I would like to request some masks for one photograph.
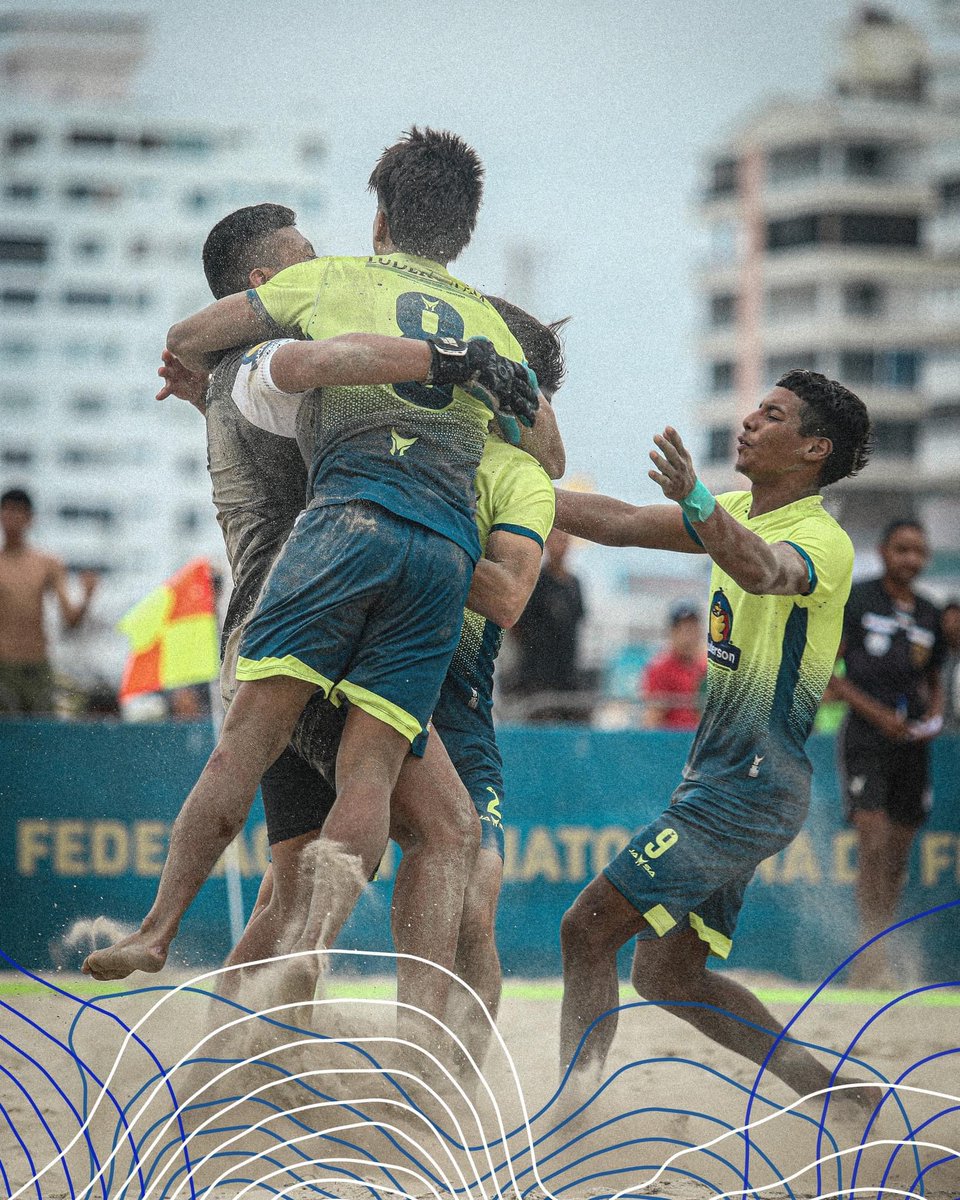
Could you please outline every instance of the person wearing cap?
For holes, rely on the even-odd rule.
[[[678,601],[669,610],[668,646],[647,664],[641,676],[639,694],[644,703],[642,722],[645,728],[694,731],[700,718],[699,695],[706,675],[707,661],[701,616],[696,606],[688,601]]]

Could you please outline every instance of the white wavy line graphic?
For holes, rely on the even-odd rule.
[[[491,1142],[485,1136],[480,1116],[469,1096],[443,1063],[427,1050],[401,1038],[387,1036],[343,1038],[312,1036],[276,1045],[235,1062],[178,1104],[145,1150],[136,1152],[133,1167],[118,1190],[128,1187],[169,1128],[195,1099],[231,1073],[283,1051],[301,1046],[341,1045],[351,1047],[377,1043],[416,1050],[432,1063],[460,1095],[476,1124],[495,1197],[505,1199],[491,1155],[491,1145],[500,1145],[514,1195],[523,1193],[514,1170],[514,1155],[508,1148],[511,1139],[524,1132],[533,1178],[547,1200],[557,1200],[540,1175],[534,1139],[522,1083],[514,1061],[499,1030],[476,991],[448,969],[419,956],[377,951],[325,950],[295,952],[204,972],[165,992],[126,1033],[107,1076],[86,1119],[64,1148],[11,1194],[8,1200],[17,1200],[60,1163],[87,1132],[131,1044],[140,1029],[175,996],[202,983],[245,968],[275,964],[315,955],[347,955],[413,961],[441,971],[471,995],[486,1019],[509,1068],[522,1115],[522,1125],[508,1138],[500,1105],[486,1077],[454,1031],[439,1018],[423,1009],[389,1000],[331,999],[300,1001],[249,1012],[208,1032],[170,1068],[165,1069],[126,1127],[129,1135],[178,1070],[189,1064],[210,1039],[228,1030],[293,1009],[350,1003],[408,1009],[440,1028],[461,1050],[491,1102],[500,1136]],[[460,1184],[459,1189],[434,1158],[413,1136],[390,1124],[377,1121],[349,1123],[292,1137],[244,1160],[244,1164],[256,1162],[267,1154],[330,1133],[359,1128],[389,1130],[417,1148],[450,1196],[459,1191],[472,1198],[471,1184],[433,1121],[414,1106],[379,1096],[317,1102],[272,1115],[222,1142],[189,1167],[170,1200],[176,1200],[205,1164],[248,1132],[298,1112],[350,1105],[376,1104],[400,1109],[431,1126]],[[487,1198],[471,1146],[456,1115],[434,1088],[411,1072],[384,1067],[376,1068],[324,1068],[281,1077],[244,1094],[216,1112],[182,1140],[141,1198],[148,1200],[183,1153],[184,1164],[188,1162],[187,1146],[210,1124],[243,1103],[290,1083],[317,1076],[373,1075],[415,1080],[443,1110],[460,1140],[459,1148],[466,1157],[479,1195]],[[693,1146],[674,1152],[649,1178],[617,1191],[610,1200],[620,1200],[654,1185],[672,1165],[686,1157],[714,1147],[772,1122],[811,1100],[863,1086],[863,1081],[835,1085],[812,1092],[766,1115]],[[818,1158],[790,1175],[766,1184],[714,1194],[710,1200],[732,1200],[786,1185],[816,1167],[871,1147],[886,1146],[929,1149],[960,1158],[960,1151],[934,1142],[879,1139]],[[296,1164],[298,1170],[307,1165],[360,1164],[365,1170],[384,1169],[411,1174],[439,1200],[435,1186],[411,1168],[374,1159],[317,1158]],[[886,1092],[903,1092],[960,1104],[960,1096],[909,1084],[879,1083],[870,1085]],[[85,1200],[126,1145],[121,1138],[86,1186],[76,1193],[76,1200]],[[846,1188],[819,1198],[823,1200],[860,1193],[886,1192],[914,1200],[917,1194],[887,1186]],[[235,1164],[204,1190],[205,1194],[237,1168]],[[256,1184],[290,1171],[288,1166],[261,1177]],[[372,1185],[381,1194],[409,1195],[377,1184]],[[279,1194],[284,1195],[305,1185],[300,1181]],[[345,1183],[342,1175],[327,1182]]]

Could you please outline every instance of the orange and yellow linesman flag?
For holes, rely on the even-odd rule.
[[[142,693],[155,692],[210,681],[219,674],[218,640],[212,570],[207,560],[199,558],[191,561],[165,583],[147,595],[122,617],[117,626],[131,642],[131,653],[125,667],[119,693],[121,701]]]

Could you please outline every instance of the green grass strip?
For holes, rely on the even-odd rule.
[[[395,999],[395,983],[391,980],[338,980],[334,978],[328,982],[327,996],[337,999]],[[834,988],[822,993],[814,1003],[819,1006],[854,1004],[877,1009],[895,999],[899,993],[891,991],[864,991],[842,988]],[[562,984],[554,981],[534,982],[515,982],[505,981],[503,991],[504,997],[525,1001],[545,1001],[559,1003],[562,996]],[[757,988],[756,994],[763,1004],[798,1007],[808,1000],[811,992],[800,986]],[[67,979],[58,985],[77,996],[94,996],[124,991],[124,981],[113,982]],[[960,989],[939,989],[910,997],[900,1003],[910,1006],[960,1007]],[[41,984],[24,980],[0,980],[0,996],[9,997],[38,995],[48,990]],[[620,998],[623,1003],[639,999],[631,987],[621,984]],[[150,986],[150,982],[144,981],[133,986]],[[209,985],[201,985],[204,990],[209,990]]]

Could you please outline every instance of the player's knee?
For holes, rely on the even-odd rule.
[[[599,918],[598,914],[579,902],[575,902],[564,914],[561,923],[561,949],[565,960],[574,957],[590,957],[604,953],[610,950],[616,951],[617,946],[611,943],[611,938],[604,922]]]

